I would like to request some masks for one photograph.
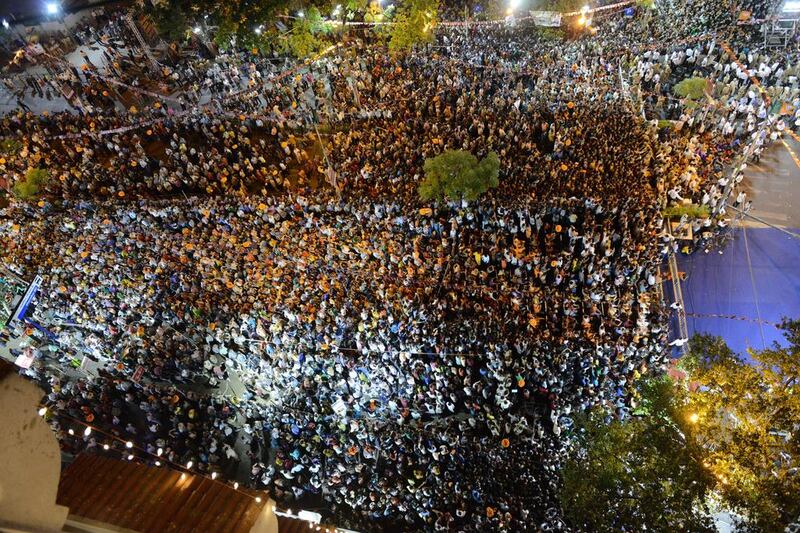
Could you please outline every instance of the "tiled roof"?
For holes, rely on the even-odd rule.
[[[167,468],[157,468],[130,461],[116,460],[92,454],[82,454],[63,472],[59,486],[57,503],[69,507],[71,515],[85,518],[131,530],[155,533],[201,531],[248,533],[268,499],[258,503],[255,499],[224,484],[201,476],[180,473]]]

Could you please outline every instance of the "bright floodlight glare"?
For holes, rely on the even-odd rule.
[[[588,5],[584,5],[581,9],[581,13],[585,14],[589,12],[590,8]]]
[[[581,15],[578,20],[578,24],[582,26],[586,24],[587,20],[585,16],[583,15]]]
[[[256,34],[259,35],[262,33],[262,30],[260,26],[256,28],[255,31]]]
[[[48,2],[46,5],[46,10],[48,14],[53,15],[59,12],[59,7],[58,3],[54,2]]]
[[[509,0],[509,10],[515,10],[520,6],[521,0]]]
[[[784,12],[800,12],[800,0],[789,0],[784,3],[782,10]]]
[[[298,17],[302,18],[304,17],[304,13],[303,11],[299,11],[297,14]]]
[[[193,33],[195,34],[197,34],[201,33],[201,28],[198,26],[193,28]]]
[[[9,25],[8,21],[4,18],[3,20],[2,18],[2,24],[5,29],[8,29],[10,25]]]

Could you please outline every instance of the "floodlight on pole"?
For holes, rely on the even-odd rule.
[[[45,8],[48,15],[54,15],[58,13],[60,9],[59,3],[52,1],[46,4]]]

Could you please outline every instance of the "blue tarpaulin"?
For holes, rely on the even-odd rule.
[[[744,230],[738,227],[733,240],[720,255],[716,250],[706,254],[701,251],[679,258],[679,269],[687,274],[683,288],[689,333],[708,333],[723,337],[734,351],[745,354],[747,346],[759,349],[776,341],[785,344],[781,332],[774,326],[784,318],[800,319],[800,239],[795,239],[777,229],[767,228],[748,228]]]

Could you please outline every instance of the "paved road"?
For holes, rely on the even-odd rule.
[[[749,199],[753,201],[752,214],[774,225],[786,228],[800,228],[800,142],[787,134],[783,140],[777,142],[767,149],[758,163],[749,162],[743,183]],[[748,227],[767,227],[749,219],[747,223]]]
[[[69,105],[65,99],[58,94],[51,100],[39,97],[28,90],[24,100],[25,104],[29,106],[33,113],[40,114],[45,111],[52,113],[64,111],[76,111],[73,107]],[[106,63],[103,53],[103,47],[98,43],[81,46],[63,58],[78,69],[84,62],[80,52],[84,51],[92,63],[101,70],[105,67]],[[0,85],[0,114],[18,111],[17,97],[9,91],[5,86]],[[47,76],[46,69],[40,65],[27,68],[24,73],[31,75]],[[126,48],[121,48],[120,52],[125,53]]]

